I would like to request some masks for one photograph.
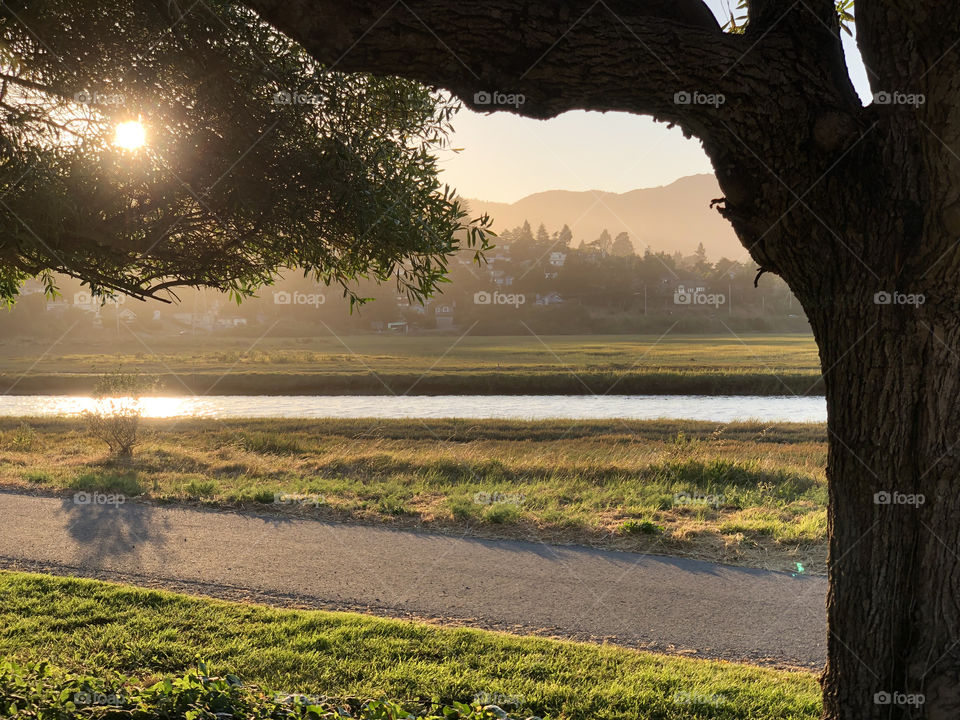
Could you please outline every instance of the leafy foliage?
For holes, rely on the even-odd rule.
[[[747,12],[750,0],[738,0],[736,15],[733,10],[729,10],[729,21],[725,24],[723,29],[734,34],[740,34],[745,32],[749,20]],[[853,11],[855,0],[837,0],[836,5],[837,14],[841,29],[852,37],[852,27],[855,21]]]
[[[222,720],[233,718],[249,720],[321,720],[339,718],[362,720],[479,720],[508,719],[513,717],[497,706],[457,703],[439,709],[395,702],[354,698],[339,700],[308,695],[271,694],[252,686],[247,686],[235,675],[209,677],[207,666],[202,662],[193,670],[178,678],[166,678],[148,687],[139,687],[133,679],[120,675],[105,679],[68,674],[53,669],[45,662],[22,665],[8,661],[0,664],[0,717],[41,720],[119,719],[146,720]]]
[[[0,295],[9,301],[27,277],[40,277],[54,293],[51,269],[82,279],[98,294],[117,292],[168,299],[177,286],[207,286],[230,292],[238,300],[273,280],[278,269],[299,268],[326,284],[340,284],[353,301],[351,282],[362,276],[395,281],[411,297],[428,296],[442,280],[448,257],[464,245],[482,253],[487,246],[487,218],[466,221],[466,211],[449,188],[440,186],[434,151],[444,146],[457,103],[412,81],[333,72],[318,66],[305,52],[247,10],[226,0],[191,4],[149,0],[121,0],[107,5],[76,0],[42,0],[30,3],[6,3],[0,11]],[[118,123],[140,121],[147,141],[139,150],[122,149],[112,141]]]

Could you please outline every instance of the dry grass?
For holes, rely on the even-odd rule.
[[[148,436],[130,467],[111,460],[76,420],[8,420],[0,421],[0,484],[53,492],[98,490],[151,500],[221,504],[251,510],[505,537],[588,544],[631,551],[681,555],[788,571],[823,572],[826,552],[826,445],[822,426],[709,425],[680,422],[570,422],[358,421],[153,421],[146,423]]]

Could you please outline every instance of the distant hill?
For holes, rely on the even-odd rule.
[[[714,175],[701,174],[682,178],[667,186],[634,190],[623,194],[595,191],[578,192],[557,190],[543,192],[528,196],[512,204],[466,199],[473,215],[488,212],[494,219],[494,230],[514,228],[528,219],[534,231],[542,221],[551,233],[568,223],[574,233],[574,247],[582,240],[589,242],[597,238],[605,227],[614,237],[621,231],[628,232],[639,254],[649,245],[653,251],[680,252],[689,256],[701,241],[711,259],[740,257],[744,252],[731,227],[716,210],[709,207],[711,200],[723,196]]]

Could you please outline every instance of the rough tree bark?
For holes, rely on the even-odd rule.
[[[858,0],[859,42],[878,101],[863,109],[847,76],[832,0],[753,0],[746,35],[725,35],[701,0],[475,0],[246,0],[249,6],[302,44],[321,62],[337,69],[403,75],[448,88],[477,110],[507,110],[542,119],[572,109],[615,110],[654,115],[701,139],[726,197],[718,205],[759,267],[782,276],[804,305],[821,351],[829,414],[830,560],[828,664],[823,679],[825,719],[960,718],[960,495],[953,486],[960,464],[960,303],[960,4],[935,0]],[[490,92],[525,95],[519,108],[485,103]]]

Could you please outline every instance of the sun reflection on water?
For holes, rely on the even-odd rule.
[[[143,418],[164,418],[188,416],[199,414],[191,398],[173,397],[144,397],[137,400],[124,397],[99,400],[89,397],[50,397],[43,414],[68,415],[78,415],[86,411],[94,411],[98,409],[108,411],[112,408],[123,408],[138,409]]]

